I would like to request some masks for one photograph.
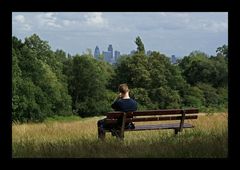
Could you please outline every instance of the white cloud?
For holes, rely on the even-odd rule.
[[[57,18],[54,13],[50,12],[46,12],[48,13],[45,13],[37,15],[37,18],[40,26],[43,27],[41,26],[46,26],[52,28],[60,28],[62,27],[58,22]]]
[[[27,31],[31,30],[31,26],[30,25],[27,21],[25,17],[22,15],[15,15],[17,16],[13,17],[13,23],[15,27],[17,24],[18,29],[25,31]]]
[[[108,23],[107,19],[103,18],[103,16],[102,12],[90,12],[84,15],[84,16],[86,24],[90,26],[102,27],[106,27],[108,24]]]
[[[189,26],[188,26],[190,29],[202,31],[212,32],[216,33],[220,32],[224,32],[228,30],[228,23],[223,21],[206,20],[201,20],[197,22],[196,23]]]
[[[217,22],[211,21],[213,22],[210,22],[204,25],[203,28],[203,29],[214,32],[223,32],[227,30],[228,28],[228,24],[225,22]]]
[[[15,21],[20,23],[24,23],[25,21],[25,17],[22,15],[18,15],[14,17]]]
[[[23,30],[28,31],[30,31],[32,27],[28,24],[24,24],[23,26]]]
[[[72,26],[78,23],[76,22],[78,21],[70,20],[63,20],[62,22],[64,26]]]

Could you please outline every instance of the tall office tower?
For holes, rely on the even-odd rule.
[[[115,55],[114,58],[115,56],[115,61],[119,58],[120,54],[120,52],[119,51],[115,51]]]
[[[100,56],[100,51],[98,46],[96,46],[94,53],[94,57],[97,58]]]
[[[171,58],[172,64],[175,64],[176,63],[176,59],[175,55],[172,55]]]
[[[111,44],[108,46],[108,51],[112,54],[110,55],[112,59],[113,57],[113,48]]]
[[[110,63],[111,61],[111,53],[109,51],[105,52],[107,51],[103,51],[103,53],[102,53],[104,57],[104,60]]]

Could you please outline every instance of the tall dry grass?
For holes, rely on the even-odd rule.
[[[196,120],[189,120],[185,122],[190,122],[196,126],[192,129],[185,129],[177,135],[174,135],[173,130],[162,130],[131,132],[126,132],[124,141],[120,141],[113,137],[107,132],[105,143],[97,139],[97,133],[96,122],[103,117],[99,117],[89,118],[81,120],[68,122],[48,122],[36,124],[13,124],[12,129],[12,157],[17,158],[22,157],[27,158],[31,157],[50,158],[54,157],[55,158],[223,158],[227,157],[228,151],[228,117],[227,113],[219,113],[206,116],[201,116]]]

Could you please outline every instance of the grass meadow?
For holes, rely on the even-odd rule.
[[[42,123],[31,123],[23,124],[13,123],[12,128],[12,157],[15,158],[226,158],[228,154],[228,113],[216,113],[209,115],[201,114],[197,120],[187,120],[184,122],[190,122],[195,125],[195,128],[185,129],[177,135],[174,135],[174,130],[159,130],[126,132],[125,135],[124,141],[118,140],[109,133],[106,134],[106,139],[104,142],[97,139],[97,129],[96,122],[104,117],[96,117],[80,119],[56,120],[48,120]]]

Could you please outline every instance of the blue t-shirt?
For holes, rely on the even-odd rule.
[[[115,111],[120,111],[127,112],[136,111],[137,109],[137,102],[134,100],[130,98],[128,99],[120,99],[114,102],[111,106]]]

